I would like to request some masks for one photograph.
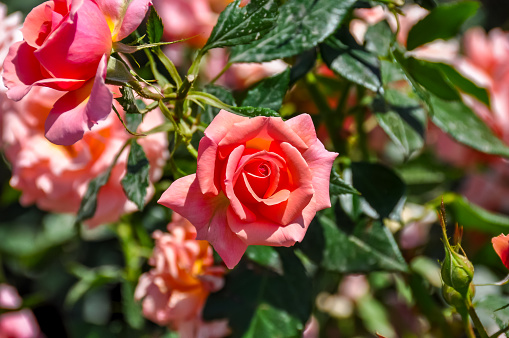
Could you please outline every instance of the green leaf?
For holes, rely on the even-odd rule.
[[[309,50],[304,52],[297,55],[294,63],[291,68],[289,85],[291,86],[297,82],[297,81],[303,77],[310,71],[314,68],[317,58],[317,51],[315,47],[314,47]]]
[[[227,110],[238,115],[249,117],[263,116],[270,117],[280,117],[280,116],[277,112],[273,110],[268,108],[256,107],[229,107],[225,109]]]
[[[273,27],[276,21],[278,9],[274,0],[252,0],[244,7],[239,7],[241,0],[235,0],[221,13],[215,26],[207,42],[203,48],[202,52],[215,48],[245,44],[257,40]]]
[[[147,33],[149,40],[151,44],[159,43],[163,37],[164,28],[162,20],[159,16],[154,6],[150,6],[150,12],[147,23]]]
[[[410,57],[408,58],[398,60],[409,74],[421,85],[434,95],[445,100],[461,100],[459,93],[449,79],[432,63],[431,63]]]
[[[509,230],[509,217],[505,215],[493,213],[476,205],[471,203],[464,197],[460,195],[452,193],[449,193],[442,196],[445,204],[446,204],[448,214],[452,214],[454,221],[466,228],[473,229],[494,235],[498,235],[501,233],[507,233]],[[432,206],[438,208],[442,197],[429,203]]]
[[[377,271],[407,271],[408,267],[395,241],[391,232],[377,221],[369,223],[361,222],[355,225],[351,233],[347,233],[348,229],[343,229],[344,225],[339,227],[329,218],[322,214],[314,219],[303,242],[298,246],[308,257],[328,270],[344,273],[359,273]]]
[[[228,318],[232,333],[232,337],[294,337],[299,336],[311,313],[312,304],[311,293],[311,279],[307,276],[304,266],[290,248],[277,249],[281,260],[283,273],[279,274],[269,270],[258,267],[252,270],[243,265],[239,265],[226,276],[226,282],[224,288],[218,292],[210,295],[204,308],[203,315],[205,320]]]
[[[387,56],[391,44],[393,33],[388,23],[384,20],[374,25],[368,27],[365,37],[365,46],[366,50],[376,54],[383,57]]]
[[[415,153],[420,151],[424,145],[424,136],[427,117],[425,112],[417,101],[409,98],[404,92],[391,89],[387,89],[384,93],[385,102],[380,98],[374,100],[372,107],[374,113],[379,124],[391,139],[398,147],[406,158],[408,158]]]
[[[336,36],[328,38],[324,43],[320,45],[320,49],[323,59],[327,66],[337,74],[352,82],[353,82],[373,91],[377,92],[381,85],[380,63],[377,56],[370,53],[357,43],[350,34],[337,34]]]
[[[122,86],[130,82],[135,81],[135,79],[126,66],[123,62],[119,60],[114,57],[110,57],[108,61],[106,79],[107,83],[112,84],[118,85]]]
[[[149,162],[142,147],[134,140],[131,144],[130,152],[128,158],[126,173],[121,182],[125,193],[128,199],[134,202],[137,206],[139,210],[143,210],[145,203],[145,199],[149,182]]]
[[[251,260],[265,267],[273,268],[276,271],[281,271],[282,267],[281,264],[282,264],[278,254],[274,247],[267,246],[248,246],[246,253],[247,257]]]
[[[509,157],[509,149],[504,142],[495,136],[490,128],[468,107],[462,101],[446,101],[432,95],[430,99],[433,109],[431,116],[433,123],[456,140],[464,144],[482,152],[495,155],[500,155],[505,157]]]
[[[478,311],[480,316],[490,317],[496,324],[500,329],[507,329],[509,326],[509,297],[501,295],[489,295],[475,303],[476,310]]]
[[[120,104],[125,112],[128,114],[136,114],[141,115],[137,105],[136,104],[133,92],[131,88],[127,87],[121,87],[120,90],[122,96],[116,99]],[[135,130],[136,130],[137,126],[134,129],[130,128],[128,129]]]
[[[138,127],[141,123],[143,119],[143,115],[139,114],[127,114],[126,117],[126,125],[128,129],[132,131],[137,129]]]
[[[271,109],[277,111],[281,108],[283,100],[289,85],[290,73],[290,68],[288,68],[281,73],[265,79],[261,81],[253,88],[249,90],[246,97],[242,103],[242,106],[262,107]]]
[[[105,284],[118,282],[121,277],[121,271],[119,267],[115,266],[108,266],[106,265],[91,269],[75,263],[75,264],[71,266],[71,273],[78,277],[79,281],[70,288],[66,296],[65,303],[68,306],[72,306],[90,290]]]
[[[352,172],[353,186],[361,193],[363,198],[375,209],[381,219],[388,218],[395,208],[404,201],[406,190],[406,186],[400,177],[393,171],[389,168],[381,164],[362,162],[353,162],[351,165]]]
[[[276,27],[262,38],[248,45],[237,46],[233,48],[230,58],[230,62],[263,62],[291,56],[299,54],[316,46],[334,32],[348,12],[355,0],[293,0],[287,2],[280,7]]]
[[[329,192],[332,197],[332,195],[349,194],[355,194],[360,195],[360,193],[354,188],[343,180],[333,167],[331,174],[329,186]]]
[[[449,65],[442,63],[435,63],[434,65],[444,73],[453,84],[463,92],[472,96],[478,100],[483,103],[488,107],[490,107],[490,102],[489,95],[486,89],[478,87],[477,85],[462,75],[453,67]]]
[[[412,27],[408,35],[407,46],[408,50],[410,50],[437,39],[442,39],[446,40],[455,37],[460,30],[462,24],[469,18],[475,14],[480,6],[478,2],[470,1],[461,2],[443,5],[434,9],[424,18]]]
[[[110,166],[107,171],[106,171],[90,181],[86,192],[81,202],[76,221],[81,222],[94,216],[97,206],[97,198],[100,188],[105,185],[108,181],[110,176],[112,167]]]

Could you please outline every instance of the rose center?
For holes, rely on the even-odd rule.
[[[258,170],[261,175],[265,177],[269,175],[270,175],[270,169],[266,163],[262,163],[258,166]]]

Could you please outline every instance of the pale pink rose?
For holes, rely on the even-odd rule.
[[[8,312],[0,315],[0,338],[35,338],[41,336],[39,327],[31,310],[25,309]],[[6,284],[0,284],[0,309],[18,309],[22,304],[22,299],[14,287]]]
[[[309,319],[305,326],[304,330],[302,334],[302,338],[317,338],[319,337],[320,329],[319,323],[315,316],[312,315]]]
[[[48,88],[36,87],[21,102],[13,102],[0,93],[0,138],[6,157],[12,166],[11,186],[22,191],[20,203],[24,205],[36,204],[40,209],[55,212],[76,213],[90,181],[106,170],[111,164],[114,158],[130,135],[125,130],[115,114],[111,114],[106,120],[91,131],[85,132],[83,139],[70,146],[59,146],[48,141],[44,136],[44,120],[49,113],[53,104],[63,94]],[[97,209],[94,217],[86,223],[91,226],[115,221],[124,213],[136,210],[135,204],[126,199],[120,181],[124,175],[129,147],[120,157],[107,184],[99,192]],[[169,155],[166,136],[161,132],[139,139],[139,143],[144,149],[151,166],[150,177],[151,182],[157,181],[162,174],[161,169]],[[138,130],[148,130],[162,123],[163,118],[159,111],[153,111],[148,114]],[[151,186],[147,199],[154,193]]]
[[[223,285],[224,267],[214,266],[212,249],[206,241],[196,240],[196,232],[193,226],[185,219],[174,212],[173,220],[168,226],[169,233],[154,231],[155,246],[152,256],[149,260],[149,264],[153,267],[149,272],[141,275],[135,293],[135,299],[143,300],[142,304],[144,316],[160,325],[167,325],[176,330],[184,337],[221,337],[229,332],[225,321],[204,323],[201,318],[201,313],[209,293],[219,290]],[[209,326],[210,333],[217,333],[207,335]]]
[[[125,0],[56,0],[46,2],[36,7],[28,14],[22,29],[24,41],[12,45],[4,63],[4,82],[9,89],[7,93],[9,98],[17,101],[22,99],[33,86],[43,86],[66,92],[54,105],[45,123],[46,137],[55,144],[70,145],[81,139],[85,131],[107,117],[111,110],[113,95],[105,84],[106,68],[113,42],[121,40],[133,31],[143,19],[151,0],[136,0],[129,2]]]
[[[21,29],[22,15],[20,12],[16,12],[9,15],[7,15],[7,7],[4,3],[0,3],[0,73],[3,69],[3,62],[8,53],[9,47],[14,43],[22,40],[22,35],[20,29]]]
[[[240,260],[248,245],[290,246],[302,241],[309,225],[318,210],[330,207],[329,188],[330,171],[337,154],[327,151],[318,139],[310,116],[304,113],[285,122],[280,118],[270,117],[246,118],[221,110],[206,130],[198,149],[197,173],[176,180],[163,194],[158,203],[173,209],[191,222],[197,228],[197,239],[209,240],[229,268],[233,268]]]

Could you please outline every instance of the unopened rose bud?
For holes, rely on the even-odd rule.
[[[466,295],[473,278],[474,268],[471,262],[464,256],[455,251],[451,246],[445,245],[446,254],[443,262],[442,263],[441,273],[444,284],[456,290],[462,295]]]

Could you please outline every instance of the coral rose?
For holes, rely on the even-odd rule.
[[[41,209],[54,212],[76,213],[90,181],[108,168],[123,145],[130,137],[116,116],[112,114],[92,131],[85,132],[83,139],[70,146],[61,146],[50,143],[44,136],[44,121],[54,103],[63,94],[50,88],[37,87],[32,90],[23,101],[14,102],[6,98],[4,93],[0,93],[0,142],[7,159],[12,164],[12,177],[10,181],[11,186],[22,191],[20,202],[24,205],[36,204]],[[135,211],[137,207],[126,198],[120,182],[125,173],[128,151],[125,150],[112,171],[109,182],[99,190],[97,210],[94,217],[86,222],[90,226],[116,221],[123,213]],[[150,163],[150,182],[157,181],[161,176],[165,160],[169,157],[167,138],[162,132],[138,139],[138,143],[142,146]],[[162,123],[163,117],[159,111],[154,111],[146,115],[139,129],[148,130]],[[148,198],[154,192],[151,187]]]
[[[312,219],[318,210],[330,207],[329,182],[331,167],[337,154],[327,151],[317,138],[310,115],[303,114],[284,122],[281,118],[269,117],[246,118],[222,110],[205,131],[205,135],[200,142],[198,153],[197,173],[176,180],[163,194],[158,203],[171,208],[189,220],[197,228],[197,239],[209,240],[229,268],[233,268],[240,260],[248,245],[290,246],[302,240]]]
[[[182,337],[221,337],[227,334],[228,330],[226,321],[220,321],[204,323],[201,318],[201,313],[207,298],[210,292],[219,290],[223,285],[224,267],[214,266],[212,249],[206,241],[196,241],[196,231],[190,223],[179,215],[174,212],[172,221],[168,226],[169,234],[156,230],[153,235],[156,242],[154,252],[148,263],[154,268],[140,277],[135,293],[135,298],[139,300],[143,299],[143,312],[144,316],[160,325],[168,325],[179,331]]]
[[[492,238],[492,242],[494,249],[498,255],[501,259],[504,265],[509,269],[509,235],[500,234],[499,236]]]
[[[12,44],[4,64],[4,79],[9,98],[17,101],[23,98],[33,86],[43,86],[68,92],[56,102],[45,123],[46,137],[53,143],[63,145],[71,145],[83,137],[84,131],[107,117],[110,112],[113,96],[105,83],[107,64],[113,43],[127,36],[140,24],[151,0],[136,0],[129,2],[125,0],[56,0],[46,2],[36,7],[28,14],[22,30],[24,41]]]

